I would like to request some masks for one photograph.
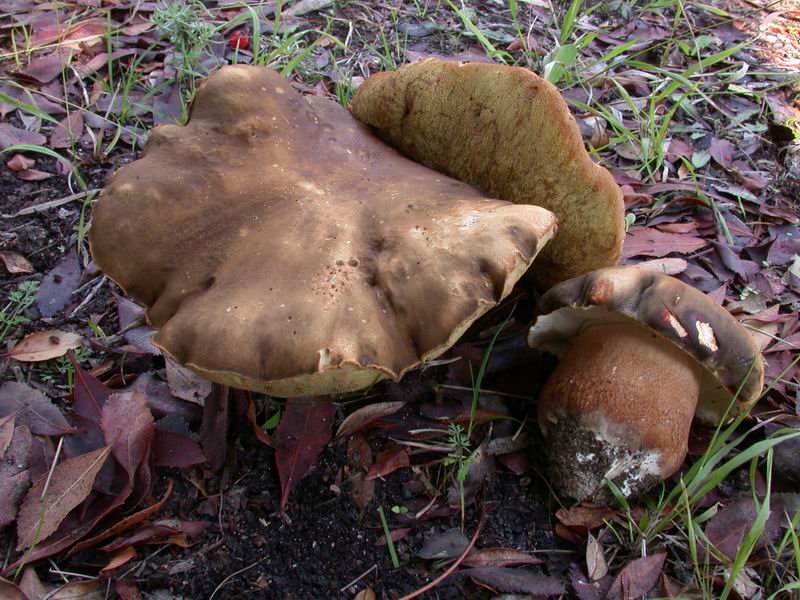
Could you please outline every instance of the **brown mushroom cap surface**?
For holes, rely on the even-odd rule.
[[[213,381],[281,396],[342,392],[360,389],[384,377],[398,378],[409,369],[447,349],[474,320],[506,295],[556,229],[554,216],[544,209],[491,199],[475,189],[408,160],[381,142],[337,103],[316,97],[301,97],[279,74],[261,67],[228,66],[208,78],[197,93],[187,126],[162,126],[154,129],[140,159],[117,171],[94,209],[90,243],[96,264],[136,300],[146,305],[148,321],[159,330],[154,343],[181,362]]]
[[[529,344],[560,356],[566,352],[580,332],[595,324],[619,322],[635,322],[667,340],[692,357],[703,367],[700,393],[696,417],[705,424],[715,426],[720,422],[737,391],[741,387],[729,417],[749,408],[757,399],[763,387],[764,369],[760,350],[750,334],[727,311],[701,292],[672,277],[635,266],[625,266],[598,270],[565,282],[549,290],[541,299],[538,309],[540,314],[529,334]]]
[[[524,68],[478,63],[468,64],[431,59],[403,66],[396,71],[373,75],[360,87],[349,108],[358,119],[376,128],[379,135],[411,158],[463,181],[479,186],[499,198],[521,204],[534,204],[555,212],[560,230],[531,268],[534,278],[546,287],[586,272],[617,264],[624,239],[624,210],[621,191],[607,170],[595,164],[585,150],[578,127],[559,91],[554,86]]]

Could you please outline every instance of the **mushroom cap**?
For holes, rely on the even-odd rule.
[[[277,73],[262,67],[228,66],[208,78],[197,93],[187,126],[161,126],[154,129],[140,159],[117,171],[94,208],[90,241],[93,257],[100,268],[136,300],[147,306],[147,320],[159,330],[153,342],[168,354],[212,381],[280,396],[354,391],[385,377],[399,378],[405,371],[446,350],[475,319],[507,295],[555,229],[555,217],[543,208],[518,206],[486,197],[476,189],[408,160],[381,142],[336,102],[300,95]]]
[[[586,328],[598,323],[635,322],[668,340],[697,361],[703,368],[696,417],[706,425],[717,425],[723,418],[737,390],[741,389],[728,416],[732,417],[751,406],[758,398],[763,387],[764,367],[760,350],[749,332],[727,311],[701,292],[672,277],[636,266],[626,266],[598,270],[559,284],[542,296],[538,309],[539,315],[529,333],[528,341],[530,346],[543,349],[560,356],[567,351],[578,334]]]
[[[553,85],[524,68],[480,63],[462,63],[430,59],[402,66],[398,71],[375,74],[367,79],[351,101],[350,110],[360,120],[376,128],[380,136],[409,157],[456,178],[478,186],[497,197],[520,204],[535,204],[556,213],[560,230],[531,268],[532,275],[539,284],[547,287],[589,271],[617,264],[624,240],[624,208],[621,191],[608,171],[594,163],[584,148],[580,131],[562,96]]]

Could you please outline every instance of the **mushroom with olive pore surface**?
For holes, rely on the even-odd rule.
[[[605,503],[612,498],[605,480],[611,480],[627,496],[634,496],[677,471],[686,456],[690,425],[694,416],[705,425],[716,425],[750,407],[757,400],[763,385],[763,364],[759,348],[747,330],[711,298],[672,277],[638,267],[626,266],[599,270],[565,282],[549,290],[541,299],[539,314],[528,336],[529,345],[559,355],[560,362],[543,387],[538,406],[538,420],[544,436],[553,482],[563,495]]]
[[[463,181],[476,185],[497,197],[514,203],[539,205],[555,213],[559,221],[559,232],[542,252],[530,272],[543,288],[593,270],[617,264],[624,237],[624,209],[621,191],[608,171],[594,163],[585,149],[578,126],[557,88],[525,68],[483,63],[464,63],[430,59],[403,66],[395,71],[372,75],[360,86],[350,105],[351,112],[360,120],[376,128],[378,134],[409,157]]]
[[[281,396],[345,392],[364,388],[382,378],[399,378],[404,372],[445,351],[476,318],[505,297],[555,230],[555,217],[545,209],[492,199],[472,187],[405,158],[377,138],[335,101],[299,95],[281,75],[263,67],[226,66],[207,79],[198,91],[186,126],[164,125],[153,130],[140,159],[117,171],[94,208],[89,242],[97,265],[132,297],[147,306],[147,320],[159,330],[153,342],[183,364],[215,382]]]

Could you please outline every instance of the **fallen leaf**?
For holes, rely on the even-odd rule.
[[[410,462],[407,448],[398,444],[392,443],[388,443],[385,447],[376,457],[367,474],[366,479],[369,480],[384,476],[398,469],[409,466]]]
[[[660,273],[674,276],[683,272],[688,268],[688,264],[684,259],[676,258],[662,258],[639,262],[636,266],[654,271]]]
[[[38,145],[43,145],[46,141],[45,136],[39,133],[17,128],[5,123],[0,123],[0,150],[4,150],[10,146],[21,144]]]
[[[0,578],[0,597],[4,600],[28,600],[26,594],[15,584],[5,579]]]
[[[142,600],[143,598],[137,586],[130,582],[123,580],[117,580],[114,584],[114,588],[121,600]],[[169,575],[173,575],[172,570]]]
[[[71,56],[71,52],[68,52],[61,48],[58,48],[54,51],[45,55],[34,56],[18,74],[23,75],[30,80],[40,83],[47,83],[53,80],[59,75],[69,63]]]
[[[0,418],[0,458],[2,458],[11,442],[14,434],[15,422],[17,413],[15,412]]]
[[[37,435],[61,435],[74,433],[75,429],[69,424],[59,409],[41,392],[23,383],[15,382],[7,382],[0,385],[0,416],[16,414],[16,423],[26,425],[31,432]]]
[[[248,396],[248,407],[246,417],[251,429],[261,443],[271,447],[273,446],[273,441],[270,435],[257,423],[256,418],[255,403],[252,396]]]
[[[709,147],[709,151],[714,160],[721,166],[727,169],[731,167],[735,150],[735,146],[730,141],[724,140],[714,137],[713,136]]]
[[[203,418],[200,431],[202,450],[212,470],[220,470],[225,463],[227,452],[227,437],[229,425],[229,410],[231,402],[231,392],[227,386],[215,385],[210,395],[206,398],[203,410]]]
[[[467,567],[482,567],[486,566],[495,567],[499,567],[523,565],[535,565],[544,564],[544,561],[524,552],[511,548],[491,548],[475,549],[473,548],[461,564]]]
[[[94,537],[84,540],[75,545],[70,551],[70,555],[91,547],[109,538],[119,534],[139,524],[160,510],[171,496],[173,488],[173,479],[167,480],[167,487],[162,498],[155,504],[139,511],[122,519],[110,527]]]
[[[178,468],[185,468],[206,462],[206,457],[203,453],[198,442],[193,439],[188,433],[188,428],[183,420],[177,415],[173,417],[166,417],[157,422],[155,428],[155,433],[152,444],[152,455],[155,466]],[[186,432],[177,430],[172,424],[181,421]]]
[[[84,127],[84,119],[80,111],[73,111],[56,125],[51,134],[49,142],[51,148],[67,148],[72,146],[78,139],[82,135]]]
[[[179,364],[170,357],[165,356],[165,360],[167,377],[167,382],[172,395],[178,398],[196,403],[202,406],[205,400],[212,391],[212,382],[204,378]]]
[[[51,600],[105,600],[106,583],[99,580],[92,580],[90,581],[81,581],[71,582],[58,589],[55,594],[51,596]]]
[[[586,560],[588,577],[592,581],[598,581],[607,575],[608,571],[608,567],[606,562],[602,545],[593,535],[588,534],[586,552]]]
[[[666,553],[660,553],[633,560],[622,569],[612,584],[607,596],[607,600],[627,600],[641,597],[649,592],[656,584],[661,575],[664,562],[666,557]]]
[[[133,391],[138,390],[144,392],[147,397],[148,406],[155,417],[174,416],[179,417],[189,424],[198,424],[202,419],[203,409],[195,403],[177,399],[172,396],[166,383],[157,378],[151,373],[144,373],[137,377],[135,382],[124,390]]]
[[[34,568],[30,567],[26,567],[21,578],[19,585],[20,589],[24,592],[28,600],[45,600],[49,594],[49,590],[40,580]]]
[[[186,544],[185,539],[196,537],[202,533],[209,524],[209,521],[189,521],[174,519],[163,519],[152,524],[146,525],[126,538],[120,538],[100,549],[106,552],[116,552],[126,547],[141,544],[164,543],[177,543],[181,545]]]
[[[295,484],[303,478],[331,438],[331,430],[335,407],[329,400],[316,397],[300,397],[298,398],[289,398],[273,439],[275,446],[275,455],[281,487],[280,509],[284,509],[288,501],[288,496]]]
[[[393,414],[402,408],[406,403],[402,401],[395,401],[393,402],[380,402],[366,405],[358,409],[346,417],[337,431],[336,437],[345,437],[367,427],[372,423],[382,418]]]
[[[17,520],[18,550],[26,549],[34,543],[45,540],[54,532],[70,511],[83,502],[90,494],[95,477],[111,451],[110,445],[90,453],[67,460],[55,467],[46,494],[42,497],[47,477],[41,477],[28,492],[21,506]],[[41,518],[42,524],[37,536],[37,525]]]
[[[363,512],[374,498],[375,492],[375,480],[367,480],[364,473],[358,472],[353,475],[350,479],[350,494],[357,507]]]
[[[599,581],[593,582],[588,579],[577,564],[571,563],[569,571],[569,577],[570,583],[575,595],[580,600],[605,600],[608,590],[611,586],[612,578],[607,576]]]
[[[19,503],[30,485],[29,461],[33,440],[29,430],[26,426],[22,425],[16,427],[11,441],[4,456],[0,461],[0,529],[11,523],[16,519]]]
[[[51,270],[45,275],[41,283],[37,299],[37,307],[44,318],[52,317],[61,311],[71,300],[72,293],[77,287],[80,281],[81,269],[79,258],[74,248]]]
[[[635,256],[645,256],[662,257],[672,253],[687,254],[694,252],[708,245],[709,241],[692,235],[667,233],[653,228],[642,227],[631,229],[626,235],[623,248],[623,258],[629,258]]]
[[[708,522],[705,528],[705,535],[721,554],[731,560],[735,558],[745,536],[752,526],[756,518],[756,508],[752,497],[748,496],[727,505],[716,513]],[[781,530],[781,525],[784,511],[781,502],[774,499],[763,532],[753,548],[754,553],[763,548],[771,541],[775,541]],[[701,552],[701,558],[705,556],[705,552]],[[711,560],[716,562],[716,558],[712,556]]]
[[[371,588],[368,587],[357,593],[353,600],[376,600],[376,596],[374,592]]]
[[[582,527],[588,530],[595,529],[602,526],[616,514],[615,510],[603,507],[585,506],[578,506],[568,509],[561,508],[556,511],[555,516],[562,524],[568,527]]]
[[[80,367],[72,356],[71,360],[75,375],[75,380],[73,394],[73,408],[75,413],[99,425],[102,415],[103,408],[113,391],[94,376]]]
[[[479,567],[460,570],[459,575],[468,576],[478,583],[488,586],[494,590],[506,593],[521,593],[546,597],[564,594],[566,590],[561,582],[555,578],[523,569],[498,568],[494,567]]]
[[[36,272],[35,270],[29,261],[22,255],[16,252],[8,251],[0,251],[0,261],[2,261],[9,274],[24,274]]]
[[[84,338],[77,333],[58,330],[49,330],[32,333],[26,336],[11,349],[6,355],[20,362],[40,362],[63,356],[70,350],[80,347]]]
[[[147,406],[146,396],[141,392],[124,392],[110,395],[102,411],[101,426],[105,442],[111,446],[111,453],[128,475],[128,484],[132,487],[135,475],[140,464],[146,459],[155,430],[152,415]]]
[[[425,544],[417,553],[421,558],[428,560],[436,560],[446,558],[456,558],[462,554],[469,544],[469,540],[463,532],[459,529],[451,529],[444,533],[436,536],[428,540]]]
[[[126,564],[136,557],[137,555],[136,551],[133,546],[129,546],[114,554],[109,562],[102,568],[100,572],[102,575],[109,576],[111,572]]]
[[[6,166],[12,171],[17,172],[22,172],[31,169],[35,164],[35,159],[27,157],[22,154],[15,154],[6,162]]]

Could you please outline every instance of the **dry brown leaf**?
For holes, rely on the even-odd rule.
[[[165,355],[167,382],[172,395],[180,399],[193,402],[203,406],[205,400],[212,391],[212,382],[204,378],[192,371],[184,367],[169,357]]]
[[[43,475],[28,492],[21,506],[17,520],[18,550],[26,549],[35,542],[43,541],[54,532],[69,512],[80,504],[90,495],[96,475],[111,452],[111,444],[86,454],[67,460],[56,466],[46,494],[42,497],[48,474]],[[41,518],[42,524],[36,540],[37,526]]]
[[[386,475],[398,469],[409,466],[410,462],[407,448],[394,443],[389,443],[377,456],[366,477],[366,481]]]
[[[393,414],[402,408],[406,403],[402,401],[395,401],[393,402],[381,402],[367,405],[358,409],[349,415],[344,420],[337,431],[336,437],[344,437],[352,434],[366,427],[370,424],[379,419]]]
[[[16,414],[16,423],[24,425],[33,433],[37,435],[60,435],[76,433],[76,431],[67,421],[59,409],[41,392],[23,383],[12,381],[8,381],[0,385],[0,415]]]
[[[543,564],[544,561],[524,552],[511,548],[487,548],[477,549],[473,549],[464,560],[462,564],[466,567],[481,567],[485,566],[500,567],[526,564],[531,565]]]
[[[108,575],[116,569],[124,565],[137,556],[136,550],[133,546],[129,546],[117,552],[106,565],[99,571],[104,575]]]
[[[568,527],[583,527],[589,530],[597,528],[603,525],[616,514],[615,510],[603,507],[585,506],[578,506],[568,509],[561,508],[557,510],[555,516],[562,524]]]
[[[5,579],[0,578],[0,597],[4,600],[29,600],[17,585]]]
[[[14,433],[16,414],[15,412],[4,417],[0,418],[0,459],[4,456],[5,452],[12,440]]]
[[[6,355],[20,362],[39,362],[63,356],[70,350],[80,347],[83,337],[77,333],[58,330],[49,330],[30,334],[17,343]]]
[[[21,590],[25,593],[28,600],[45,600],[49,594],[49,590],[40,580],[34,568],[30,567],[26,567],[19,584]]]
[[[35,159],[29,158],[22,154],[15,154],[12,158],[7,161],[6,165],[11,171],[18,172],[25,171],[33,167],[35,163]]]
[[[608,567],[604,555],[604,551],[600,542],[592,535],[588,533],[586,555],[587,572],[588,576],[591,581],[598,581],[607,575],[608,571]]]
[[[35,272],[35,270],[30,262],[22,255],[16,252],[8,251],[0,251],[0,261],[2,261],[9,274],[26,274]]]
[[[354,598],[354,600],[376,600],[376,596],[373,590],[369,587],[360,591]]]
[[[60,588],[51,598],[51,600],[105,600],[106,596],[105,594],[106,584],[98,580],[92,580],[90,581],[78,581],[69,583]]]

